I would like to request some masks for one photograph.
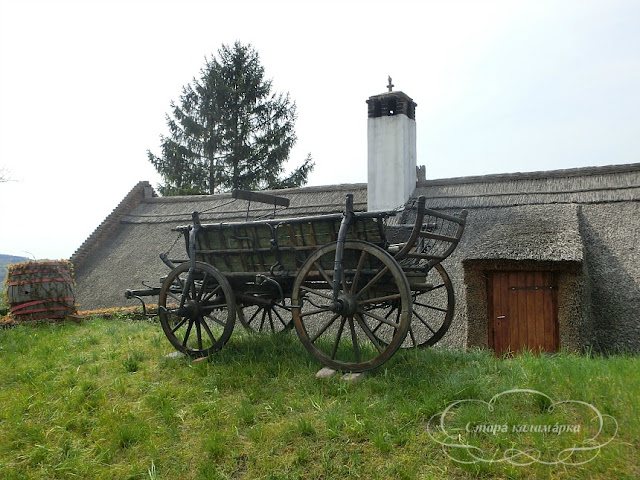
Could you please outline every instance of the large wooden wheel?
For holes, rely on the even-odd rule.
[[[360,241],[346,241],[344,245],[343,270],[338,289],[338,303],[333,301],[334,265],[337,243],[329,244],[314,252],[301,267],[295,281],[292,294],[292,310],[294,325],[302,342],[309,352],[325,365],[337,370],[359,372],[376,368],[390,358],[402,344],[408,331],[411,312],[411,296],[408,282],[401,268],[387,252],[371,244]],[[388,327],[389,341],[385,343],[376,338],[373,329],[381,323]],[[387,311],[396,305],[396,313],[392,319],[386,316]]]
[[[179,351],[194,357],[206,356],[220,349],[230,338],[235,324],[236,308],[233,292],[226,278],[215,268],[205,263],[195,262],[195,268],[190,270],[190,263],[185,263],[172,270],[164,282],[159,295],[159,317],[164,332],[171,344]]]
[[[424,276],[413,276],[409,274],[412,299],[412,315],[409,330],[406,338],[401,346],[402,348],[425,347],[432,346],[440,340],[448,330],[452,322],[454,311],[454,293],[452,284],[448,275],[443,266],[437,264]],[[386,343],[391,341],[393,333],[385,323],[380,322],[373,330],[377,338]],[[386,318],[395,319],[399,314],[399,305],[393,304],[386,313]]]

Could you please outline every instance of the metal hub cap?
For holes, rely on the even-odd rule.
[[[344,316],[352,316],[356,312],[357,308],[357,302],[355,296],[351,295],[352,294],[341,293],[338,298],[337,302],[335,304],[335,313],[338,313]]]

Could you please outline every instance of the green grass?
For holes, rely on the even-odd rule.
[[[157,324],[142,321],[92,319],[80,324],[21,326],[0,331],[0,479],[47,478],[163,479],[392,478],[569,478],[587,479],[640,478],[640,360],[631,356],[600,357],[566,354],[538,357],[526,354],[509,360],[495,359],[488,351],[461,352],[438,349],[399,352],[388,362],[356,383],[346,383],[337,378],[318,380],[313,377],[320,366],[306,351],[294,335],[261,336],[245,334],[239,326],[227,346],[208,363],[164,358],[172,349]],[[465,464],[453,461],[440,444],[443,435],[429,436],[429,419],[457,400],[474,399],[489,401],[494,395],[515,388],[539,390],[555,400],[572,399],[590,403],[619,423],[618,435],[585,465],[544,465],[514,466],[505,462]],[[491,454],[514,446],[558,450],[573,446],[569,435],[467,434],[463,425],[495,421],[480,403],[460,405],[452,419],[452,428]],[[576,423],[582,413],[577,405],[547,414],[548,400],[535,395],[529,399],[513,395],[500,404],[500,423]]]

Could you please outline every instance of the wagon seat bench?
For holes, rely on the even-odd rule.
[[[189,259],[178,264],[162,254],[161,259],[172,269],[159,288],[126,291],[127,298],[138,298],[144,305],[143,296],[159,295],[158,313],[165,335],[178,351],[196,357],[207,356],[223,347],[231,335],[237,315],[244,326],[255,331],[282,331],[294,327],[305,348],[324,365],[337,370],[359,372],[376,368],[387,360],[401,347],[433,345],[447,332],[453,315],[453,290],[449,277],[440,263],[455,249],[464,229],[466,211],[455,217],[426,209],[424,196],[417,198],[413,225],[386,226],[386,220],[398,212],[353,212],[353,195],[347,195],[344,213],[305,217],[202,224],[198,211],[192,214],[193,224],[172,229],[183,234]],[[234,191],[234,197],[284,206],[288,199],[252,192]]]

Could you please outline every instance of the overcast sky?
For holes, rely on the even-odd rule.
[[[165,118],[170,103],[223,43],[252,43],[276,91],[289,93],[298,106],[297,143],[289,164],[297,167],[310,152],[316,163],[309,185],[366,182],[366,98],[384,92],[390,74],[396,87],[417,101],[418,164],[426,164],[427,178],[437,178],[640,162],[640,2],[636,0],[541,0],[301,1],[200,1],[0,0],[0,168],[8,169],[14,182],[0,183],[0,253],[41,258],[68,258],[140,179],[157,185],[159,178],[147,159],[146,149],[159,153],[160,135],[167,133]]]

